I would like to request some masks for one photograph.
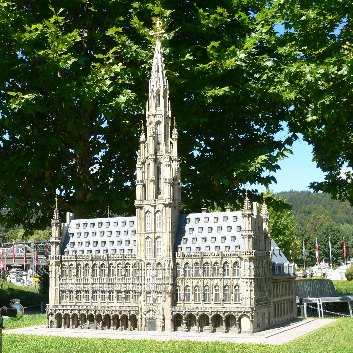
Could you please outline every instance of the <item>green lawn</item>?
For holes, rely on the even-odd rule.
[[[276,353],[304,353],[308,352],[323,353],[340,353],[353,352],[353,320],[348,318],[343,318],[337,320],[332,324],[313,332],[287,344],[278,346],[243,344],[221,343],[217,342],[211,343],[168,341],[170,342],[123,340],[93,339],[30,336],[20,335],[5,335],[3,338],[3,353],[56,353],[60,351],[67,353],[111,353],[136,352],[141,353],[164,352],[213,353],[228,352],[261,353],[265,352]]]
[[[29,326],[44,325],[47,323],[46,316],[46,314],[32,314],[26,315],[26,314],[19,320],[14,320],[11,318],[4,317],[4,326],[5,330],[8,329],[25,327]]]

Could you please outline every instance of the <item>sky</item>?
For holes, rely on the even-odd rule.
[[[321,170],[317,168],[315,162],[312,161],[312,148],[306,142],[299,138],[293,145],[293,154],[288,156],[289,157],[278,163],[281,169],[274,174],[274,175],[277,180],[277,184],[270,184],[270,190],[274,192],[288,191],[293,190],[298,191],[309,190],[309,183],[315,181],[319,182],[324,180],[324,174]]]

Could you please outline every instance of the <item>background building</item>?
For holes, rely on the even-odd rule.
[[[268,230],[268,213],[265,203],[261,208],[246,197],[243,209],[235,212],[228,209],[222,212],[182,214],[180,169],[177,147],[178,135],[176,125],[171,120],[168,84],[164,69],[159,31],[156,35],[156,43],[151,75],[146,113],[146,122],[141,134],[136,169],[136,216],[74,220],[72,214],[68,214],[65,225],[60,223],[58,208],[53,211],[50,268],[50,296],[47,311],[49,327],[85,327],[127,330],[147,330],[170,331],[175,330],[209,332],[253,332],[296,317],[296,311],[293,269],[270,236]]]

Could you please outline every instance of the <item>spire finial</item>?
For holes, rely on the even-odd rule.
[[[157,18],[156,23],[155,37],[158,39],[161,38],[161,37],[164,32],[162,28],[162,22],[160,18]]]
[[[58,209],[58,198],[56,194],[55,199],[55,208]]]
[[[176,119],[174,115],[174,128],[176,128]]]
[[[141,122],[141,128],[143,134],[144,132],[144,125],[142,120]]]
[[[108,218],[110,218],[110,206],[108,206],[107,211]]]

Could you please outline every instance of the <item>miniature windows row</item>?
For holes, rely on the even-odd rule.
[[[126,246],[130,246],[130,245],[132,242],[131,240],[127,239],[123,242],[122,240],[117,240],[116,243],[117,246],[120,246],[124,244]],[[101,241],[100,244],[101,247],[104,247],[108,245],[111,247],[115,245],[115,242],[113,241],[108,241],[110,242],[105,241]],[[85,246],[88,247],[91,245],[91,241],[87,241],[83,242],[84,241],[78,241],[77,244],[78,248],[79,247]],[[92,243],[93,247],[97,247],[99,242],[97,241],[92,241]],[[75,247],[75,242],[70,242],[70,247],[73,248]],[[135,246],[136,244],[136,240],[133,240],[133,245]]]
[[[121,227],[125,227],[127,224],[127,222],[129,226],[132,227],[134,226],[134,221],[132,220],[128,221],[124,220],[122,221],[120,221],[120,223],[117,221],[110,222],[110,221],[105,222],[105,227],[108,228],[112,225],[114,227],[116,227],[120,225]],[[93,222],[87,223],[89,222],[83,222],[82,224],[82,228],[85,229],[89,227],[90,228],[94,228],[97,226],[98,228],[102,228],[104,222]],[[76,223],[76,229],[79,229],[81,225],[80,223]]]
[[[217,223],[222,219],[224,223],[231,219],[230,218],[229,216],[225,216],[221,217],[215,216],[216,217],[211,217],[212,218],[214,218],[211,221],[213,221],[213,223]],[[210,218],[209,216],[206,216],[202,218],[202,220],[204,223],[208,223],[210,222]],[[196,224],[200,223],[201,219],[200,217],[196,217],[195,220],[195,224]],[[232,222],[237,222],[238,218],[237,216],[233,216],[232,220],[234,221]],[[189,224],[191,220],[191,218],[187,217],[186,219],[186,223]]]
[[[182,239],[182,243],[185,244],[189,243],[190,242],[193,244],[195,244],[199,242],[199,239],[195,237],[191,238],[191,239],[187,237],[183,237]],[[208,242],[215,243],[217,242],[217,238],[218,237],[213,237],[209,238],[205,237],[201,237],[201,243],[204,244]],[[221,236],[219,241],[218,242],[223,243],[225,243],[227,238],[226,236]],[[231,236],[230,239],[231,242],[236,242],[236,236]]]
[[[216,228],[212,227],[197,227],[197,231],[198,233],[202,233],[206,231],[206,228],[208,233],[213,233],[216,229],[217,233],[221,233],[223,230],[228,232],[232,232],[233,231],[233,227],[232,226],[228,226],[223,228],[222,226],[217,226]],[[193,227],[189,227],[191,228],[188,228],[188,233],[190,234],[194,233],[195,229]],[[239,224],[236,228],[236,231],[239,232],[241,231],[241,227]],[[180,233],[185,233],[185,229],[184,228],[180,228]]]
[[[101,237],[108,236],[106,237],[111,237],[113,234],[113,232],[111,231],[103,231],[95,232],[97,231],[92,231],[90,232],[83,232],[69,233],[69,236],[72,238],[76,233],[76,237],[79,238],[83,235],[84,238],[88,238],[91,234],[92,237],[94,237],[98,235]],[[130,230],[116,230],[114,234],[118,237],[121,235],[126,235],[130,234],[133,236],[135,235],[136,231],[134,230],[128,231]]]

